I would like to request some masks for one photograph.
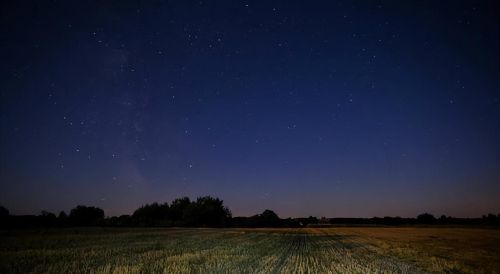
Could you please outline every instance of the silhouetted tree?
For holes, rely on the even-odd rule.
[[[231,212],[223,205],[223,201],[217,198],[215,198],[208,196],[197,198],[196,202],[191,202],[189,206],[185,207],[183,211],[182,222],[184,226],[221,227],[227,225],[228,221],[231,217]]]
[[[183,198],[178,198],[173,201],[170,205],[170,216],[175,225],[183,225],[179,223],[182,222],[182,219],[184,215],[184,211],[191,205],[191,199],[190,201],[188,197],[181,197]]]
[[[482,218],[484,224],[489,225],[499,225],[500,223],[500,216],[498,216],[494,214],[489,213],[488,215],[483,215]]]
[[[99,224],[104,218],[104,211],[101,209],[96,207],[90,206],[89,207],[80,205],[70,211],[69,219],[73,225],[78,225],[82,226],[95,225]]]
[[[433,215],[428,213],[424,213],[417,216],[417,222],[423,224],[431,224],[435,223],[436,219]]]
[[[41,217],[53,219],[56,219],[57,218],[56,215],[50,212],[46,211],[42,210],[44,211],[41,211]]]
[[[260,214],[256,216],[256,217],[258,221],[258,226],[267,227],[277,227],[281,226],[281,220],[277,214],[274,211],[267,209]]]
[[[402,218],[398,216],[396,217],[392,217],[386,216],[381,220],[381,224],[386,225],[400,225],[402,222]]]
[[[466,225],[477,225],[500,226],[500,215],[490,214],[484,215],[480,218],[456,218],[443,215],[437,219],[429,213],[420,214],[415,218],[387,217],[359,218],[321,218],[321,222],[315,217],[281,219],[274,211],[266,209],[260,214],[249,217],[238,217],[232,218],[231,211],[224,205],[222,200],[208,196],[204,196],[192,201],[187,197],[175,199],[170,206],[166,203],[161,204],[157,203],[147,204],[135,210],[132,216],[126,215],[104,219],[104,213],[102,209],[90,206],[78,206],[70,211],[69,217],[62,210],[57,217],[52,213],[43,210],[40,215],[9,215],[9,211],[4,207],[0,206],[0,218],[2,227],[17,228],[25,227],[66,226],[74,225],[83,226],[93,225],[114,226],[176,226],[199,227],[223,227],[227,226],[240,227],[287,227],[314,226],[332,224],[360,224],[383,225],[443,224]]]
[[[39,221],[41,226],[56,226],[57,224],[57,219],[56,215],[50,212],[46,211],[41,211],[41,215],[39,217]]]
[[[226,226],[231,216],[231,212],[223,204],[222,200],[208,196],[203,197],[199,197],[196,201],[192,201],[187,197],[175,199],[169,207],[167,203],[161,204],[156,203],[150,204],[146,204],[135,211],[132,216],[133,220],[136,224],[149,226],[151,225],[174,226],[193,226],[216,227]]]
[[[441,215],[437,220],[438,223],[441,224],[446,224],[450,223],[450,217],[448,217],[445,215]]]
[[[120,215],[118,218],[118,225],[123,226],[128,226],[132,224],[131,220],[132,220],[131,216],[129,215]]]
[[[9,213],[8,209],[2,206],[0,206],[0,227],[5,227],[9,225]]]
[[[324,225],[329,224],[330,221],[329,218],[327,218],[323,216],[319,219],[319,224],[320,224]]]
[[[68,219],[69,219],[67,214],[63,211],[59,211],[61,212],[59,213],[57,218],[57,222],[59,226],[67,226],[68,224]]]
[[[191,202],[189,198],[188,197],[184,197],[182,198],[178,198],[174,200],[171,204],[170,209],[170,215],[172,222],[173,226],[185,226],[184,219],[185,212],[187,212],[188,208],[191,207]]]
[[[215,227],[221,227],[226,225],[229,218],[231,218],[231,214],[230,210],[223,205],[223,201],[217,198],[215,198],[208,196],[203,197],[199,197],[194,205],[189,209],[195,209],[196,213],[196,221],[200,226]]]
[[[114,216],[105,220],[105,224],[109,226],[116,226],[120,227],[127,226],[132,226],[137,225],[137,224],[130,215],[122,215],[118,217]]]
[[[68,218],[67,214],[63,211],[61,211],[58,216],[58,219],[65,220]]]
[[[319,222],[318,218],[316,217],[310,216],[306,218],[297,218],[297,219],[301,225],[302,226],[306,226],[314,224],[318,224]]]
[[[9,215],[9,210],[6,208],[2,206],[0,206],[0,219],[3,219],[8,217]]]
[[[168,203],[160,204],[156,203],[148,204],[144,205],[138,209],[133,212],[133,217],[138,224],[143,225],[168,225],[169,213],[169,208]]]

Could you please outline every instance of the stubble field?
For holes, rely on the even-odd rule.
[[[0,273],[500,273],[500,230],[472,228],[408,228],[354,227],[338,227],[334,228],[272,229],[172,229],[93,228],[9,231],[0,231]]]

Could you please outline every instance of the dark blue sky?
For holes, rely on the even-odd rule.
[[[82,204],[100,206],[109,215],[129,213],[144,203],[170,201],[175,197],[209,195],[221,197],[236,215],[253,215],[268,207],[282,216],[414,216],[425,211],[456,216],[475,216],[500,210],[500,12],[499,1],[105,1],[8,1],[1,4],[0,161],[0,202],[14,213],[38,213],[41,209],[56,212]]]

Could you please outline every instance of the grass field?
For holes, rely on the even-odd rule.
[[[229,273],[440,273],[500,273],[500,230],[463,228],[344,228],[264,229],[160,229],[90,228],[29,231],[0,231],[0,273]]]

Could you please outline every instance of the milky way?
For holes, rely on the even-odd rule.
[[[156,1],[152,3],[124,1],[14,1],[1,4],[0,161],[0,203],[17,214],[67,210],[79,204],[100,206],[109,215],[130,213],[143,203],[171,201],[174,197],[210,195],[222,198],[235,215],[252,215],[270,207],[282,216],[366,217],[391,215],[410,216],[425,212],[458,216],[475,216],[500,210],[500,42],[499,3],[494,1],[362,1],[358,2],[222,1]]]

